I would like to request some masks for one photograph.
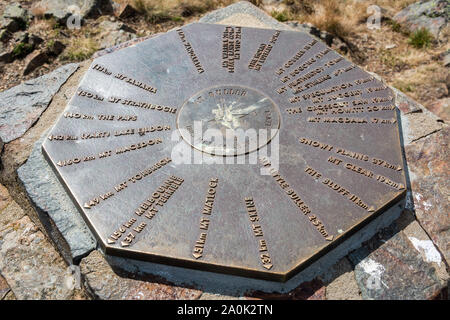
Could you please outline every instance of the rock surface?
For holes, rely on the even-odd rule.
[[[289,21],[285,23],[293,28],[293,29],[310,34],[324,42],[333,49],[345,53],[349,52],[350,50],[347,44],[343,41],[337,37],[325,31],[320,30],[313,25],[309,23],[300,23],[296,21]]]
[[[416,212],[419,222],[400,221],[390,230],[380,233],[352,255],[350,260],[356,265],[355,269],[346,257],[320,277],[302,284],[288,294],[276,294],[260,293],[253,297],[292,299],[410,299],[438,297],[448,280],[445,262],[439,253],[448,250],[448,226],[444,214],[448,212],[448,184],[445,180],[445,171],[448,160],[448,135],[444,125],[422,106],[400,93],[396,93],[404,130],[404,140]],[[150,278],[135,281],[129,274],[117,275],[99,251],[95,250],[82,260],[80,265],[86,287],[95,299],[188,299],[225,297],[217,294],[166,284],[165,280]],[[41,219],[63,237],[59,242],[70,242],[64,228],[70,216],[61,214],[66,204],[74,205],[69,199],[52,190],[61,186],[39,151],[41,142],[37,142],[27,163],[19,169],[19,176],[25,187],[30,198],[40,213]],[[244,2],[212,13],[203,18],[203,22],[236,23],[264,27],[280,28],[280,23],[261,13],[248,3]],[[0,187],[0,226],[20,221],[17,227],[31,225],[24,217],[20,207],[7,205],[2,212],[2,193]],[[28,257],[25,253],[19,259],[10,262],[6,279],[19,299],[27,296],[18,288],[19,271],[10,270],[21,263],[27,265]],[[20,148],[19,140],[26,140],[30,132],[41,126],[38,136],[42,135],[43,127],[50,128],[56,118],[46,119],[47,112],[36,125],[21,138],[13,141],[5,146],[7,153]],[[55,97],[60,106],[53,111],[53,102],[48,111],[60,113],[73,92],[78,80],[71,84],[73,78],[79,79],[84,71],[79,71],[69,80],[70,87],[66,93],[59,92]],[[54,290],[55,296],[67,294],[58,287],[59,280],[64,272],[57,268],[52,286],[48,288],[47,299]],[[45,272],[55,265],[60,266],[60,258],[49,262],[39,255],[38,262],[49,264],[45,270],[32,266],[34,272]],[[135,39],[110,49],[102,50],[101,55],[141,40]],[[381,290],[375,287],[377,276],[384,267],[380,277]],[[428,231],[437,249],[422,229],[421,225]],[[26,251],[31,256],[45,250],[37,248],[34,252]],[[10,291],[5,298],[15,298]],[[42,287],[36,284],[38,294]],[[3,244],[0,237],[0,252]],[[57,240],[59,236],[49,235]],[[68,95],[62,100],[61,94]],[[383,282],[391,289],[386,289]],[[1,252],[0,259],[4,259]]]
[[[326,288],[323,282],[320,279],[316,278],[310,281],[304,282],[298,286],[298,287],[286,294],[273,293],[269,293],[256,291],[248,294],[247,298],[267,299],[274,300],[326,300]]]
[[[12,32],[16,31],[19,29],[24,29],[29,20],[30,16],[27,10],[23,8],[19,3],[13,2],[5,7],[4,11],[0,19],[2,20],[1,27],[7,29]]]
[[[113,52],[133,45],[141,42],[159,35],[161,33],[157,33],[152,35],[138,38],[135,38],[131,40],[120,43],[120,44],[97,51],[92,57],[92,59],[95,59],[106,54],[112,53]]]
[[[199,22],[206,23],[228,24],[244,26],[249,26],[263,28],[271,28],[281,30],[291,30],[293,29],[285,24],[281,23],[269,16],[259,9],[247,1],[240,1],[224,8],[213,11],[207,14],[199,20]]]
[[[52,17],[61,23],[66,23],[67,19],[71,16],[78,16],[81,18],[86,18],[98,15],[102,0],[43,0],[37,5],[45,11],[45,17],[49,18]]]
[[[47,222],[46,228],[49,232],[51,237],[57,245],[67,262],[78,261],[83,257],[96,248],[97,243],[65,190],[60,183],[54,183],[58,180],[54,173],[44,158],[41,150],[41,146],[47,134],[44,134],[42,138],[34,144],[33,150],[26,163],[17,170],[18,176],[26,191],[41,220]]]
[[[445,265],[440,261],[440,256],[434,246],[426,250],[431,250],[436,257],[434,261],[429,261],[424,253],[420,251],[414,242],[420,243],[427,240],[420,240],[415,237],[428,238],[424,232],[417,223],[412,226],[413,231],[408,229],[400,230],[405,219],[413,220],[409,213],[405,213],[398,222],[383,230],[362,247],[349,255],[350,259],[355,265],[355,274],[363,299],[390,300],[413,300],[434,299],[440,296],[443,290],[446,290],[448,276],[445,270]],[[407,237],[412,232],[414,236]]]
[[[0,300],[3,300],[11,290],[5,279],[0,275]]]
[[[359,288],[355,278],[354,269],[348,258],[344,257],[328,270],[320,277],[325,284],[326,288],[326,300],[360,300],[362,299]]]
[[[74,287],[68,285],[70,277],[67,273],[67,267],[64,262],[54,248],[46,239],[44,235],[23,211],[18,204],[2,191],[3,199],[8,198],[2,202],[8,201],[7,206],[0,212],[0,266],[1,274],[5,279],[13,292],[15,297],[19,299],[68,299],[73,297],[75,293]]]
[[[420,1],[409,6],[395,15],[393,19],[411,31],[415,31],[421,28],[425,28],[437,39],[438,39],[442,30],[447,24],[450,14],[450,4],[448,0],[432,0],[428,1]]]
[[[99,24],[99,29],[102,30],[99,36],[100,49],[103,49],[115,46],[127,41],[129,41],[137,38],[135,31],[127,26],[121,22],[114,22],[106,20]]]
[[[26,64],[25,68],[23,72],[23,75],[27,75],[33,71],[37,68],[41,66],[48,61],[48,55],[46,51],[44,50],[38,50],[40,51],[36,51],[27,57]]]
[[[6,91],[0,92],[0,110],[2,110],[0,117],[0,139],[7,143],[20,137],[37,121],[42,113],[46,109],[52,98],[69,76],[78,68],[78,64],[68,64],[56,70],[51,73],[35,79],[27,81],[18,86],[12,88]]]
[[[121,4],[111,1],[113,12],[113,13],[117,18],[122,19],[130,17],[138,13],[137,12],[131,5],[131,4],[127,2],[119,3]]]
[[[443,63],[445,67],[450,67],[450,50],[447,50],[443,58]]]
[[[429,104],[427,109],[434,113],[436,115],[447,123],[449,123],[450,121],[450,98],[445,98],[434,101],[430,106]]]
[[[405,153],[409,168],[413,200],[417,219],[443,254],[447,262],[450,262],[450,208],[449,203],[450,189],[448,164],[450,163],[449,141],[450,139],[450,128],[446,128],[417,142],[405,147]]]
[[[179,287],[159,283],[151,280],[147,281],[143,281],[126,278],[121,277],[115,273],[99,251],[95,250],[87,257],[83,259],[80,264],[81,274],[83,275],[85,286],[95,298],[103,300],[159,300],[176,299],[187,300],[197,299],[201,296],[202,292],[198,290]]]

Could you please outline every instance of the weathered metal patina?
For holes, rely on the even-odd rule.
[[[185,267],[279,281],[286,281],[401,199],[405,193],[405,181],[396,110],[392,92],[385,85],[318,41],[304,33],[195,23],[96,59],[84,77],[75,95],[43,145],[44,153],[107,253]],[[217,133],[242,133],[229,141],[219,139]]]

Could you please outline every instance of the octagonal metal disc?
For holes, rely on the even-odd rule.
[[[406,193],[397,117],[392,92],[382,83],[307,34],[295,32],[196,23],[96,59],[85,75],[75,95],[43,145],[43,151],[107,253],[186,267],[280,281],[287,280],[399,200]],[[228,140],[220,140],[231,132],[243,134]]]

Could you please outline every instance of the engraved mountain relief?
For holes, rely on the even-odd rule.
[[[279,281],[286,281],[363,226],[401,200],[405,194],[405,181],[396,110],[391,89],[307,34],[296,32],[194,23],[94,60],[71,101],[43,144],[43,152],[107,254],[116,255],[197,269]]]

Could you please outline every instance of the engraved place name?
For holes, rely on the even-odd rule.
[[[369,212],[374,212],[375,208],[367,204],[356,195],[352,193],[348,190],[342,186],[330,179],[325,177],[320,173],[311,167],[309,166],[305,169],[305,173],[315,179],[321,181],[325,185],[337,193],[345,197],[357,206]]]
[[[394,182],[394,181],[382,175],[376,174],[369,170],[348,162],[345,162],[341,159],[330,156],[327,161],[337,166],[343,165],[344,167],[352,172],[356,173],[380,183],[387,185],[397,190],[404,190],[405,188],[404,184]]]
[[[306,100],[317,98],[338,92],[343,90],[350,89],[354,87],[365,83],[371,81],[375,81],[374,77],[364,79],[359,79],[352,81],[343,83],[308,93],[303,94],[302,97],[305,101]],[[330,97],[326,97],[328,101],[331,101],[342,98],[346,98],[363,94],[363,89],[358,90],[351,91],[347,93],[336,94]],[[323,102],[323,98],[319,101]],[[360,94],[355,94],[356,91]]]
[[[113,151],[108,149],[107,151],[101,152],[96,155],[92,155],[79,157],[71,159],[58,161],[57,164],[58,166],[63,167],[90,161],[98,159],[103,159],[109,157],[113,155]],[[137,143],[122,147],[118,147],[114,152],[114,154],[122,154],[128,152],[142,149],[151,146],[162,143],[164,141],[160,138],[150,140]]]
[[[308,116],[307,121],[313,123],[338,124],[394,124],[398,121],[397,120],[393,118],[389,119],[371,118],[366,118],[350,117],[352,118],[346,117],[309,117]]]
[[[391,105],[385,106],[387,105],[375,106],[358,106],[354,107],[349,105],[349,101],[340,102],[329,104],[324,104],[309,106],[305,107],[308,112],[312,112],[319,116],[320,115],[330,115],[328,114],[335,115],[350,114],[359,113],[370,113],[386,111],[391,111],[396,109],[396,105]]]
[[[320,77],[305,84],[301,85],[304,81],[311,79],[320,74],[332,66],[339,62],[344,60],[339,60],[339,59],[332,60],[326,63],[321,67],[319,67],[300,77],[289,84],[291,89],[294,94],[298,94],[314,87],[340,75],[351,71],[355,69],[356,65],[352,64],[346,67],[338,69],[333,72]],[[301,102],[304,95],[297,95],[289,99],[290,103]],[[278,94],[283,94],[288,91],[288,87],[284,86],[276,90]],[[322,97],[314,98],[314,102],[323,102]],[[364,83],[358,79],[354,83],[358,85]],[[374,77],[369,77],[370,81],[372,81]]]
[[[137,116],[135,115],[118,115],[108,114],[110,115],[104,114],[92,115],[82,114],[78,113],[66,112],[63,116],[68,119],[89,120],[111,121],[137,121]]]
[[[371,162],[372,164],[390,169],[397,171],[402,171],[401,166],[391,164],[384,160],[378,159],[365,154],[355,152],[338,147],[328,144],[306,138],[303,137],[298,139],[300,143],[306,145],[326,151],[332,152],[333,150],[337,154],[354,159],[367,162]]]
[[[301,49],[291,58],[283,64],[282,68],[280,68],[276,71],[276,75],[281,76],[285,71],[291,67],[303,57],[318,41],[314,39],[306,45]]]
[[[270,53],[273,48],[273,46],[277,41],[281,32],[282,31],[276,31],[272,36],[269,42],[270,43],[262,43],[258,48],[252,59],[251,59],[249,63],[248,68],[253,70],[260,71],[263,65],[267,59]]]
[[[277,90],[278,94],[283,94],[290,88],[293,94],[298,94],[306,90],[310,89],[331,79],[338,76],[342,73],[352,71],[356,66],[351,64],[349,67],[338,69],[337,71],[320,76],[323,73],[328,69],[340,62],[345,60],[340,58],[340,57],[329,61],[322,66],[319,66],[303,75],[299,77],[287,84],[287,86],[282,87]],[[315,56],[309,60],[302,66],[298,67],[298,72],[302,71],[306,69],[314,63],[319,60],[318,56],[322,56],[329,52],[331,52],[327,49]],[[291,103],[301,101],[301,96],[289,98]],[[291,77],[286,77],[281,80],[286,82],[291,80]],[[319,76],[317,79],[316,76]]]
[[[276,169],[272,167],[270,161],[266,158],[261,158],[260,160],[264,167],[268,168],[270,173],[274,179],[281,188],[300,210],[305,216],[307,216],[310,222],[319,233],[328,241],[332,241],[334,236],[329,234],[326,229],[324,225],[315,213],[313,215],[311,210],[308,206],[296,192],[290,186],[286,181],[279,173]]]
[[[172,175],[161,184],[146,200],[141,203],[134,213],[138,216],[143,216],[151,220],[178,189],[184,181],[182,178]]]
[[[107,121],[137,121],[137,116],[135,115],[107,115],[101,114],[96,116],[98,120]]]
[[[191,44],[187,41],[186,36],[182,29],[181,28],[176,30],[177,33],[182,43],[192,62],[200,75],[202,73],[205,71],[198,58]]]
[[[393,102],[394,100],[393,96],[385,97],[375,97],[368,99],[359,99],[351,100],[347,98],[357,97],[364,94],[358,90],[354,90],[347,93],[343,93],[341,97],[340,95],[335,95],[327,98],[328,101],[331,101],[345,98],[350,100],[346,102],[351,102],[353,106],[369,105],[369,103],[372,107],[374,103],[376,107],[378,103]],[[324,97],[319,97],[317,98],[312,98],[312,103],[324,103]],[[301,102],[300,96],[297,96],[290,99],[290,103]]]
[[[126,106],[131,106],[144,109],[161,111],[174,114],[177,112],[177,109],[173,107],[155,104],[144,102],[138,102],[131,100],[123,98],[113,97],[109,97],[107,101],[111,103],[120,104],[119,103]]]
[[[145,201],[141,203],[138,209],[134,213],[139,217],[143,216],[146,218],[151,220],[159,210],[158,207],[163,207],[165,204],[184,181],[184,179],[175,176],[171,176],[162,183]],[[145,229],[147,225],[146,221],[137,222],[137,218],[131,218],[128,222],[122,225],[107,238],[108,244],[113,244],[120,239],[122,235],[126,234],[125,238],[120,243],[122,247],[129,247],[135,240],[137,235]],[[137,223],[137,226],[133,228],[131,227]]]
[[[367,93],[371,93],[376,92],[388,90],[388,87],[385,85],[380,85],[382,86],[374,87],[370,87],[365,89]]]
[[[361,89],[355,89],[357,90],[346,91],[342,93],[335,94],[328,97],[327,98],[326,100],[328,101],[332,101],[339,100],[346,98],[350,98],[358,96],[360,96],[363,94],[363,90]]]
[[[81,139],[85,140],[103,138],[107,138],[111,136],[110,132],[104,131],[105,132],[100,132],[82,133],[80,136]]]
[[[122,154],[127,152],[141,149],[145,148],[149,146],[158,145],[156,144],[160,144],[164,141],[160,138],[154,138],[156,139],[151,139],[147,141],[140,142],[135,144],[133,144],[123,147],[117,148],[115,151],[116,154]]]
[[[245,197],[244,200],[246,207],[249,219],[251,223],[251,227],[254,237],[258,240],[260,256],[259,257],[262,264],[265,269],[270,270],[273,266],[271,258],[268,251],[266,239],[265,241],[264,237],[263,230],[261,225],[256,222],[259,222],[259,218],[254,201],[252,197]]]
[[[327,53],[331,52],[331,49],[327,48],[309,59],[305,62],[296,68],[287,75],[281,78],[280,81],[284,83],[288,82],[288,81],[292,80],[292,78],[297,76],[302,72],[306,70],[312,65],[321,60]],[[288,84],[288,87],[291,88],[299,84],[304,81],[305,81],[304,76]],[[344,58],[340,57],[326,63],[324,67],[329,67],[343,60],[343,59]],[[309,78],[305,79],[308,80]]]
[[[96,206],[102,202],[110,198],[116,194],[124,190],[129,186],[129,182],[135,183],[150,175],[154,172],[166,165],[172,161],[170,158],[164,158],[155,163],[154,165],[130,177],[126,180],[124,182],[120,183],[114,187],[114,191],[109,191],[101,195],[94,197],[87,201],[83,204],[83,208],[90,209]]]
[[[97,64],[95,64],[92,68],[93,70],[98,71],[104,74],[109,76],[113,75],[115,79],[126,82],[127,83],[144,90],[153,94],[157,94],[157,88],[138,80],[128,76],[121,73],[118,73],[114,74],[105,67],[101,65]]]
[[[200,223],[199,227],[200,231],[200,234],[194,245],[192,254],[196,260],[202,257],[205,245],[206,244],[207,232],[209,228],[210,220],[210,216],[212,212],[213,207],[216,194],[216,189],[218,186],[218,182],[219,182],[218,178],[211,178],[209,182],[206,197],[203,208],[202,215],[200,219]]]
[[[157,90],[157,89],[145,83],[132,78],[120,73],[119,73],[114,76],[115,78],[130,84],[146,91],[151,93],[156,94]]]
[[[51,141],[71,141],[80,139],[83,140],[110,138],[125,136],[136,135],[143,136],[148,133],[166,131],[170,131],[171,129],[170,125],[159,125],[157,126],[146,127],[138,128],[133,128],[118,130],[112,132],[108,131],[104,131],[90,132],[81,133],[79,137],[74,135],[49,135],[48,138]]]
[[[234,73],[235,69],[235,61],[240,59],[241,41],[242,31],[242,27],[236,27],[226,26],[222,36],[222,67],[228,70],[229,73]]]

